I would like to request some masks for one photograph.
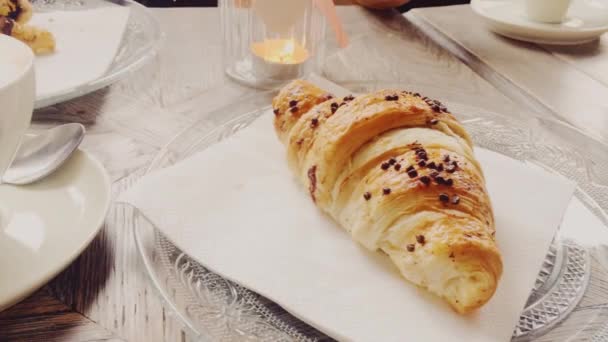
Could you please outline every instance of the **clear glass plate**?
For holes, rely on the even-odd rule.
[[[475,110],[469,105],[446,101],[468,130],[477,145],[544,168],[577,182],[576,198],[583,213],[581,233],[562,230],[549,251],[519,322],[514,330],[513,341],[608,341],[608,220],[605,213],[608,208],[608,147],[577,130],[558,121],[515,114],[508,116]],[[170,242],[142,215],[131,208],[136,241],[149,275],[166,304],[196,339],[214,341],[254,340],[259,341],[307,341],[332,340],[325,335],[297,319],[272,302],[209,271]],[[239,102],[212,113],[181,133],[160,152],[146,172],[151,172],[171,165],[222,140],[248,125],[267,110],[273,93],[266,92],[243,99]],[[355,93],[390,87],[408,89],[404,84],[374,83],[353,83],[346,86]]]
[[[121,6],[129,8],[130,14],[126,28],[117,55],[109,68],[104,75],[95,80],[79,86],[36,99],[35,108],[40,108],[75,98],[95,91],[111,84],[142,66],[155,55],[161,44],[163,36],[159,24],[147,8],[132,0],[31,0],[35,12],[46,12],[59,10],[64,11],[77,11],[87,9],[111,6]]]

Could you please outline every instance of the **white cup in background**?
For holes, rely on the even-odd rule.
[[[567,12],[572,0],[525,0],[527,17],[534,21],[546,23],[561,23],[565,19]]]
[[[11,37],[0,34],[0,184],[2,176],[12,161],[23,137],[30,124],[35,97],[34,55],[28,46]]]

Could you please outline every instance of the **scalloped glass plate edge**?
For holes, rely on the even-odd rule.
[[[127,204],[122,205],[133,209],[133,219],[139,223],[134,226],[134,234],[136,245],[156,291],[170,310],[169,315],[177,318],[183,325],[187,333],[198,341],[232,340],[278,341],[311,341],[330,340],[325,335],[293,317],[275,304],[251,291],[221,277],[209,271],[176,247],[155,228],[145,216]],[[158,253],[153,251],[163,251]]]

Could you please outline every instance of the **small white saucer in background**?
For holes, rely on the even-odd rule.
[[[22,186],[0,185],[0,310],[5,309],[21,300],[42,286],[71,263],[88,245],[100,230],[110,203],[111,196],[109,179],[102,165],[85,152],[77,151],[66,164],[50,176],[32,185]]]
[[[533,21],[526,16],[524,0],[471,0],[471,8],[483,18],[490,30],[510,38],[541,44],[570,45],[586,43],[594,40],[604,33],[608,31],[608,1],[598,0],[573,0],[571,7],[564,22],[557,24],[542,23]]]

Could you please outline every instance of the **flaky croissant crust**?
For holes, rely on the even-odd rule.
[[[275,129],[279,138],[286,146],[289,166],[301,183],[305,185],[316,205],[339,223],[359,243],[373,251],[380,250],[388,255],[406,279],[443,298],[459,313],[467,313],[485,304],[495,292],[502,270],[501,256],[495,242],[494,218],[482,171],[473,153],[472,142],[464,128],[441,103],[411,92],[389,89],[355,97],[334,98],[331,94],[305,81],[297,80],[285,86],[274,99]]]

